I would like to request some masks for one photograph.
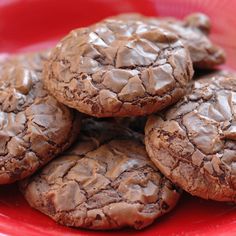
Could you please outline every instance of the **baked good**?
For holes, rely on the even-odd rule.
[[[156,17],[146,17],[142,15],[138,14],[122,14],[112,18],[118,18],[125,21],[142,21],[148,24],[163,28],[168,30],[178,35],[182,42],[188,49],[195,69],[212,69],[218,65],[225,63],[225,55],[224,50],[220,47],[214,44],[208,36],[211,30],[211,25],[210,20],[205,14],[199,13],[195,13],[187,16],[182,20],[179,20],[175,18],[169,17],[158,18]]]
[[[27,179],[21,181],[20,188],[29,204],[52,218],[59,223],[68,226],[79,227],[99,230],[120,228],[128,226],[140,229],[145,227],[150,224],[158,217],[164,214],[172,209],[178,201],[180,194],[180,190],[176,187],[156,169],[147,156],[144,145],[142,141],[142,136],[127,129],[115,126],[110,122],[97,122],[90,119],[85,119],[81,126],[81,134],[76,144],[65,153],[52,161],[40,171]]]
[[[193,82],[189,89],[188,93],[182,100],[165,112],[158,115],[149,117],[145,129],[145,142],[147,151],[152,160],[164,175],[186,191],[194,195],[207,199],[236,202],[236,124],[236,106],[236,76],[231,73],[214,73],[216,74],[206,76]]]
[[[47,60],[50,54],[50,50],[49,49],[47,50],[36,52],[30,52],[22,54],[18,54],[16,57],[12,57],[11,60],[12,61],[16,60],[16,61],[20,62],[19,61],[26,67],[29,67],[33,69],[33,70],[37,72],[41,72],[42,74],[43,66],[44,62]]]
[[[57,101],[51,96],[47,92],[43,87],[41,79],[43,73],[38,70],[37,71],[26,62],[29,55],[25,55],[26,60],[24,60],[22,55],[18,57],[9,58],[1,64],[0,69],[0,184],[5,184],[14,182],[31,174],[41,166],[45,164],[51,159],[68,147],[76,136],[79,131],[79,116],[73,111]]]
[[[191,80],[193,74],[192,65],[188,52],[176,35],[159,27],[149,25],[139,21],[128,21],[112,19],[108,19],[86,28],[82,28],[74,30],[57,44],[57,45],[51,52],[49,59],[44,68],[44,82],[49,92],[61,102],[69,106],[89,115],[99,117],[112,117],[139,116],[153,113],[166,107],[178,101],[185,93],[186,84]]]

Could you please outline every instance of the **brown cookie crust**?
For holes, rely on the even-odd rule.
[[[45,84],[48,89],[59,101],[84,113],[98,117],[127,116],[137,116],[150,114],[178,101],[185,93],[185,86],[193,76],[192,64],[188,52],[184,47],[176,35],[159,27],[149,25],[140,21],[127,21],[115,19],[108,19],[87,28],[78,29],[73,31],[60,42],[52,51],[51,55],[44,69]]]
[[[31,206],[39,210],[61,224],[69,226],[86,228],[99,230],[120,228],[128,226],[140,229],[145,227],[150,224],[158,217],[164,214],[172,209],[178,201],[180,193],[178,189],[156,169],[147,156],[142,140],[142,136],[124,128],[121,130],[119,126],[114,127],[112,123],[104,122],[97,122],[88,119],[83,121],[81,135],[75,145],[67,152],[51,162],[40,172],[33,176],[21,182],[20,187],[26,199]]]
[[[32,60],[27,61],[29,56],[33,56],[33,54],[11,58],[2,64],[0,68],[0,184],[5,184],[14,182],[27,176],[35,172],[41,166],[45,164],[56,155],[66,149],[72,142],[79,130],[79,119],[74,112],[55,100],[52,96],[48,95],[47,91],[43,87],[41,79],[42,74],[39,69],[31,67]],[[39,57],[36,53],[35,58]]]
[[[164,113],[157,116],[151,116],[148,120],[145,129],[145,142],[147,151],[152,160],[165,176],[191,194],[207,199],[211,199],[221,201],[236,201],[236,134],[235,132],[236,122],[235,118],[236,114],[236,76],[231,73],[219,73],[198,80],[193,82],[189,94],[182,100]]]
[[[218,65],[225,63],[225,55],[224,50],[220,47],[216,45],[209,39],[208,35],[211,29],[210,21],[208,17],[201,13],[195,13],[187,16],[182,20],[177,19],[168,17],[165,18],[147,17],[137,14],[123,14],[116,17],[128,21],[142,21],[148,24],[163,28],[174,33],[178,35],[182,42],[188,49],[195,69],[211,69]]]
[[[19,54],[15,57],[14,58],[10,58],[11,61],[15,60],[21,63],[22,63],[23,66],[28,67],[29,67],[36,72],[38,72],[42,73],[43,67],[44,62],[47,60],[50,54],[50,50],[49,49],[47,50],[36,52],[31,52],[23,54]]]

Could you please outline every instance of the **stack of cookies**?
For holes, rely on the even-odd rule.
[[[157,218],[173,209],[179,199],[183,189],[193,195],[212,200],[236,202],[236,81],[234,73],[220,71],[192,79],[194,72],[204,69],[212,69],[226,61],[223,50],[209,40],[210,24],[208,17],[202,14],[194,14],[182,19],[145,17],[137,14],[130,14],[111,17],[88,27],[74,30],[64,38],[49,52],[37,53],[15,56],[1,62],[0,73],[0,106],[1,110],[0,151],[0,183],[5,184],[19,181],[20,189],[30,205],[64,225],[93,229],[112,229],[126,227],[141,229],[149,225]]]

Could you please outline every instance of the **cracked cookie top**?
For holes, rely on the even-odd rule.
[[[223,49],[212,42],[208,36],[210,32],[211,28],[210,19],[206,15],[199,13],[195,13],[187,16],[182,20],[177,19],[169,17],[158,18],[154,17],[146,17],[142,15],[138,14],[122,14],[113,18],[119,18],[120,20],[131,21],[135,21],[139,20],[151,25],[163,28],[176,34],[180,38],[182,42],[189,50],[192,62],[195,69],[210,69],[225,62],[225,54]]]
[[[49,59],[44,68],[44,81],[47,88],[59,101],[84,113],[98,117],[127,116],[136,116],[150,114],[159,110],[177,101],[184,95],[186,85],[192,77],[193,73],[191,60],[188,52],[175,34],[156,26],[145,23],[141,21],[128,21],[110,18],[86,28],[81,28],[73,31],[60,42],[52,51]]]
[[[236,201],[236,76],[231,73],[217,73],[197,80],[192,83],[189,93],[178,103],[164,113],[157,116],[152,116],[149,118],[145,128],[145,142],[148,153],[152,160],[161,171],[169,178],[185,190],[192,194],[203,198],[221,201]]]
[[[67,226],[80,227],[94,229],[110,229],[119,228],[127,226],[140,229],[152,223],[158,217],[169,211],[174,207],[178,200],[180,195],[180,191],[156,169],[147,156],[143,142],[143,136],[118,125],[114,126],[112,122],[97,122],[91,119],[87,119],[82,122],[81,129],[81,133],[76,144],[66,152],[51,162],[39,172],[35,175],[21,182],[20,187],[25,197],[31,206],[50,216],[56,221]]]
[[[76,117],[75,112],[66,107],[62,104],[58,102],[51,96],[47,92],[44,88],[41,79],[42,73],[42,60],[38,59],[43,57],[43,54],[30,54],[22,55],[7,59],[0,67],[0,184],[10,183],[23,178],[33,173],[37,169],[70,145],[72,141],[78,132],[79,119]]]

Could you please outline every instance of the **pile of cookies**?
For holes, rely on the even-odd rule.
[[[0,127],[0,184],[6,184],[18,181],[20,189],[29,204],[63,225],[93,229],[112,229],[126,227],[141,229],[149,225],[157,218],[173,209],[179,199],[183,189],[193,195],[212,200],[236,202],[236,79],[233,73],[220,71],[193,78],[193,74],[203,69],[212,69],[225,62],[224,50],[212,43],[208,36],[211,28],[209,18],[202,14],[192,14],[183,19],[145,17],[137,14],[127,14],[108,18],[91,26],[74,30],[65,37],[49,52],[20,55],[8,58],[0,63],[0,106],[1,110]]]

